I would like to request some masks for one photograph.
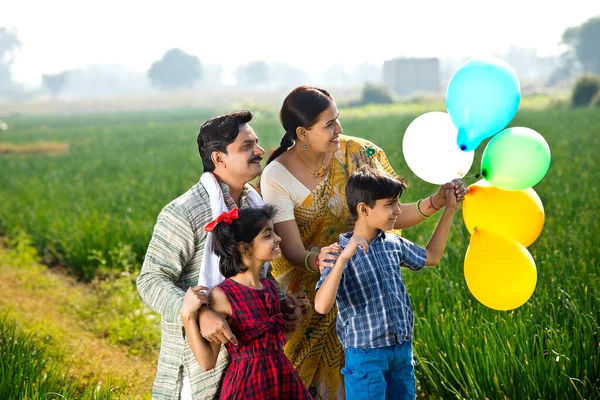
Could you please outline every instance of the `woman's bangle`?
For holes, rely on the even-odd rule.
[[[320,272],[317,269],[316,271],[310,268],[309,263],[309,259],[312,254],[313,256],[313,254],[318,256],[318,253],[310,251],[306,256],[305,259],[305,268],[312,273]]]
[[[422,211],[421,212],[420,205],[423,200],[424,199],[421,199],[417,201],[416,207],[419,214],[424,218],[428,218],[430,216],[425,215]]]
[[[432,200],[433,195],[432,194],[429,198],[429,201],[431,206],[434,210],[439,211],[440,209],[441,208],[436,208],[433,203]]]

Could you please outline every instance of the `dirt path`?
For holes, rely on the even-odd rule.
[[[75,282],[71,277],[51,272],[47,267],[35,264],[15,266],[0,262],[0,316],[8,315],[9,319],[15,320],[20,328],[27,333],[31,332],[40,338],[46,339],[50,352],[66,355],[64,361],[72,363],[71,372],[84,382],[91,377],[97,377],[101,385],[111,379],[111,386],[118,388],[118,393],[128,398],[150,398],[151,389],[156,370],[157,353],[131,356],[126,347],[111,345],[106,339],[100,338],[88,329],[84,325],[70,309],[70,302],[84,295],[90,289],[87,285]],[[0,246],[0,253],[8,251]]]

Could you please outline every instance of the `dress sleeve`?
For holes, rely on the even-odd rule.
[[[292,199],[290,191],[286,187],[286,183],[274,176],[272,169],[266,169],[263,173],[260,183],[260,187],[263,198],[266,204],[274,205],[276,208],[276,213],[273,219],[273,223],[277,223],[296,219],[295,218],[294,213],[294,203]]]

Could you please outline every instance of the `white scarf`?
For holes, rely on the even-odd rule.
[[[224,281],[224,276],[220,273],[219,266],[220,257],[211,250],[212,236],[212,232],[207,232],[207,237],[205,243],[204,254],[200,271],[198,284],[206,287],[210,289]],[[201,176],[200,181],[208,193],[209,197],[213,220],[223,213],[228,211],[220,185],[212,173],[206,172]],[[251,207],[259,207],[265,204],[259,193],[249,185],[247,185],[248,195],[248,202]],[[268,261],[263,268],[265,273],[269,265]]]

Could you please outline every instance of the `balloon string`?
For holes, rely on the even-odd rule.
[[[462,179],[464,180],[466,178],[471,178],[478,179],[482,177],[482,173],[480,172],[478,172],[472,175],[465,175]]]

